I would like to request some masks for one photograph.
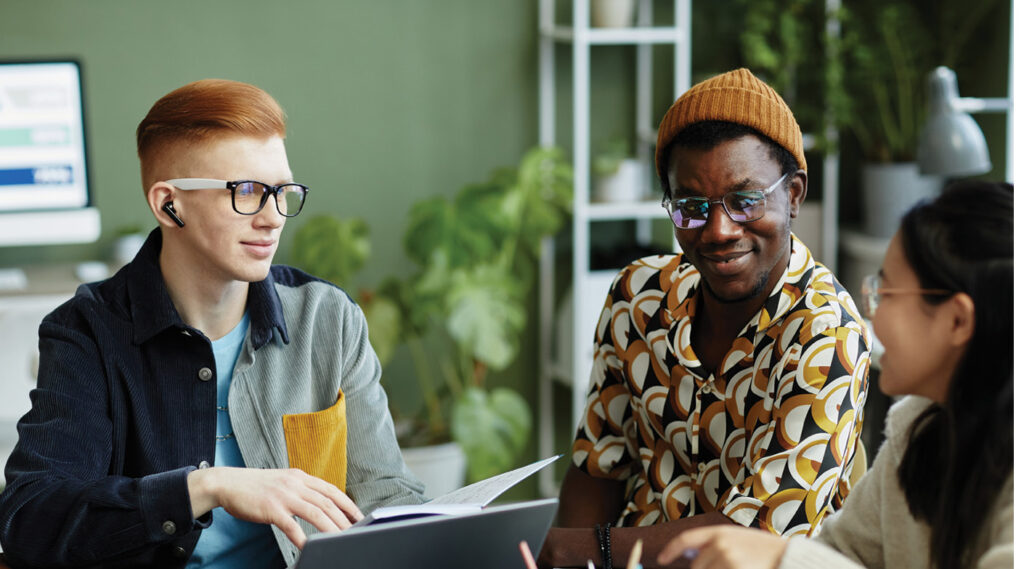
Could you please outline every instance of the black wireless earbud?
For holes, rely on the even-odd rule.
[[[161,209],[180,227],[184,227],[186,225],[181,218],[177,214],[173,205],[173,202],[168,202],[163,205]]]

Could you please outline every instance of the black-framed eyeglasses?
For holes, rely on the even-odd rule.
[[[914,294],[930,296],[939,296],[952,295],[953,291],[942,289],[906,288],[893,288],[881,287],[881,277],[877,274],[866,275],[863,281],[861,290],[865,313],[863,316],[870,320],[874,318],[876,312],[882,296],[889,294]]]
[[[705,197],[691,197],[663,200],[662,205],[668,212],[675,226],[681,229],[691,229],[703,226],[708,220],[712,205],[718,203],[722,205],[730,219],[739,223],[745,223],[755,221],[763,217],[766,210],[766,197],[781,185],[790,175],[785,174],[774,183],[766,189],[742,190],[727,193],[721,200],[710,200]]]
[[[256,181],[246,180],[232,181],[198,178],[169,179],[166,182],[182,190],[226,189],[231,191],[233,209],[238,213],[244,215],[254,215],[261,211],[267,202],[270,195],[274,195],[275,206],[281,215],[287,217],[295,217],[300,213],[309,190],[307,186],[295,183],[288,183],[275,186]]]

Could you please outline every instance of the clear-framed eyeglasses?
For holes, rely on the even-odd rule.
[[[944,296],[953,294],[953,292],[945,289],[905,288],[889,288],[880,286],[881,282],[880,276],[875,274],[865,276],[861,289],[864,313],[863,316],[870,320],[874,318],[876,312],[882,296],[892,294],[913,294],[931,296]]]
[[[181,190],[231,190],[233,210],[242,215],[254,215],[261,211],[268,201],[269,196],[273,195],[276,208],[281,215],[287,217],[295,217],[300,213],[309,190],[307,186],[295,183],[288,183],[275,186],[256,181],[246,180],[231,181],[200,178],[179,178],[165,181]]]
[[[667,211],[675,226],[681,229],[693,229],[703,226],[709,218],[711,207],[717,203],[722,205],[730,219],[739,223],[745,223],[755,221],[763,217],[765,213],[767,196],[777,189],[790,175],[785,174],[766,189],[742,190],[727,193],[721,200],[711,200],[705,197],[691,197],[663,200],[662,205]]]

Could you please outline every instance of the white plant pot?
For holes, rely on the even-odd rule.
[[[429,499],[440,496],[460,488],[465,484],[466,470],[467,463],[465,454],[459,445],[453,442],[437,445],[406,448],[401,449],[402,456],[406,464],[413,473],[425,486],[424,495]]]
[[[897,232],[901,218],[912,206],[922,200],[937,196],[941,188],[942,181],[941,177],[921,175],[916,162],[907,163],[878,163],[865,165],[862,169],[862,188],[863,230],[870,236],[889,239]]]
[[[643,199],[642,184],[642,169],[640,163],[635,159],[624,159],[615,173],[609,176],[598,177],[594,184],[594,202],[636,202]]]
[[[635,12],[635,0],[591,0],[591,14],[593,27],[606,28],[619,28],[632,26]]]

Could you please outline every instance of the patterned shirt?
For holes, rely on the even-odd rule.
[[[830,271],[814,261],[808,249],[794,236],[787,272],[775,285],[765,305],[737,335],[717,370],[703,367],[690,342],[698,302],[700,274],[682,255],[644,257],[622,270],[614,281],[597,325],[594,363],[586,407],[572,449],[574,464],[592,476],[626,481],[626,504],[617,525],[644,526],[718,510],[737,523],[786,535],[814,534],[823,518],[838,509],[849,490],[848,478],[862,423],[862,411],[867,392],[870,340],[852,299]]]

